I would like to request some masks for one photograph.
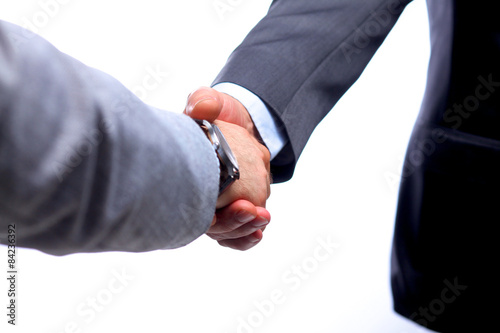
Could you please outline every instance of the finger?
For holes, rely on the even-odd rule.
[[[267,221],[271,221],[271,217],[270,212],[266,209],[262,207],[256,207],[256,210],[257,216],[261,217],[267,220]]]
[[[222,98],[219,92],[211,88],[205,87],[201,87],[189,95],[184,113],[192,118],[199,119],[203,119],[211,122],[215,121],[218,117],[222,109],[223,103]]]
[[[236,239],[250,235],[259,230],[260,230],[269,224],[269,221],[261,217],[257,217],[257,218],[250,222],[246,223],[240,227],[234,230],[227,232],[219,233],[215,233],[207,232],[207,235],[213,239],[218,241],[228,239]]]
[[[228,247],[237,250],[245,251],[253,247],[259,243],[262,239],[263,238],[263,234],[261,230],[258,230],[252,234],[245,237],[240,238],[236,239],[224,240],[218,242],[221,246]]]
[[[237,200],[226,207],[218,210],[216,214],[217,216],[217,223],[210,228],[208,232],[211,233],[225,233],[230,232],[239,228],[244,224],[254,220],[258,215],[257,207],[248,201],[244,200]],[[263,210],[258,210],[264,214]]]
[[[217,241],[235,239],[241,238],[252,234],[259,230],[264,230],[265,226],[269,225],[270,219],[270,213],[265,209],[261,207],[256,207],[255,210],[257,212],[257,216],[254,219],[247,222],[234,229],[225,231],[224,228],[218,228],[212,227],[207,233],[208,236]],[[223,221],[219,219],[220,224],[224,224],[224,222],[231,223],[230,221]],[[235,223],[231,226],[236,226],[240,223]],[[249,220],[252,217],[248,216]],[[213,233],[212,230],[217,230]],[[235,215],[238,216],[238,213]]]
[[[256,131],[252,120],[246,108],[237,100],[231,96],[208,87],[200,87],[189,95],[184,113],[192,118],[199,119],[203,119],[212,122],[218,119],[240,126],[244,128],[253,135],[258,131]]]

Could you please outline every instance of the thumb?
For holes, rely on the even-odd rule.
[[[201,87],[189,95],[184,113],[192,118],[197,119],[202,119],[211,122],[215,121],[219,116],[221,112],[223,104],[220,100],[219,92],[211,88],[205,87]]]

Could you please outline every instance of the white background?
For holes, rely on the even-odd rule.
[[[273,186],[268,206],[273,218],[260,245],[247,252],[232,251],[203,236],[185,248],[139,254],[116,253],[82,254],[57,257],[26,249],[18,249],[18,326],[7,325],[7,282],[3,277],[0,284],[0,331],[53,333],[72,332],[202,332],[206,333],[331,332],[403,333],[425,332],[392,312],[389,269],[390,251],[397,196],[397,180],[406,146],[423,95],[429,51],[427,14],[424,0],[415,0],[407,8],[391,33],[362,76],[315,131],[297,166],[293,181]],[[221,0],[228,10],[218,13],[215,0],[140,1],[120,0],[30,0],[16,1],[0,0],[0,19],[31,27],[61,50],[89,65],[110,73],[136,92],[148,103],[166,110],[181,113],[188,93],[201,85],[209,85],[231,52],[268,9],[271,0]],[[143,82],[149,70],[168,72],[154,89],[144,90]],[[332,252],[315,252],[321,241],[339,244]],[[7,271],[7,251],[3,245],[0,249],[0,269]],[[126,274],[126,282],[115,279],[115,274]],[[95,309],[90,306],[93,298],[96,302]]]

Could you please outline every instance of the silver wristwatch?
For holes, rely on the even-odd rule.
[[[220,129],[215,125],[205,120],[200,120],[194,119],[205,133],[212,144],[213,147],[219,160],[220,172],[219,195],[223,193],[232,183],[240,177],[240,173],[237,161]]]

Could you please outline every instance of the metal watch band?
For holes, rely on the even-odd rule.
[[[220,170],[219,195],[223,193],[232,183],[240,177],[240,173],[237,161],[230,148],[224,136],[218,127],[205,120],[199,120],[195,119],[199,126],[203,130],[210,141],[219,160]]]

